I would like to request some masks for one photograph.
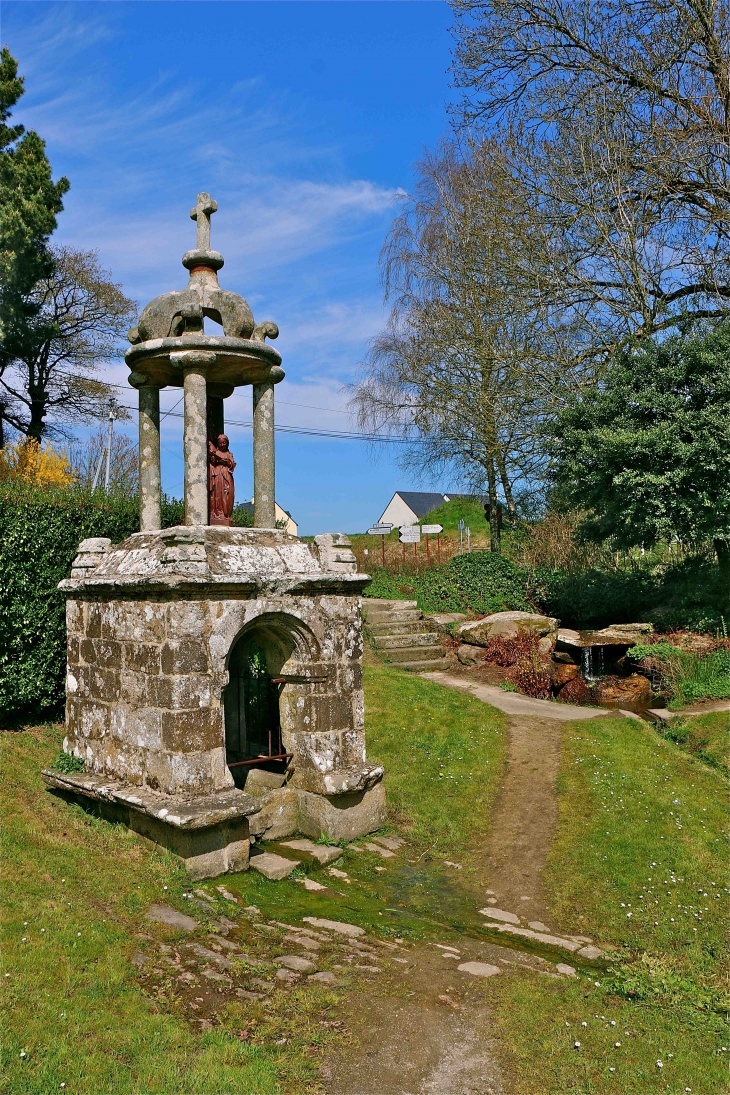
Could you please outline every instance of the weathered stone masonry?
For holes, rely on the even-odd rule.
[[[351,839],[379,827],[384,819],[383,769],[366,760],[362,682],[361,591],[370,578],[359,573],[347,539],[339,534],[319,535],[311,545],[274,527],[273,385],[284,377],[279,354],[264,341],[279,332],[272,322],[255,325],[246,301],[217,287],[222,255],[209,249],[210,214],[218,207],[203,193],[191,215],[198,220],[198,247],[182,259],[191,276],[186,291],[159,296],[143,310],[138,327],[130,331],[130,382],[140,393],[140,531],[117,546],[102,538],[82,542],[69,578],[60,584],[67,596],[68,664],[65,750],[84,761],[85,773],[43,772],[48,785],[82,800],[92,800],[137,831],[180,854],[194,878],[247,868],[250,836],[281,837],[295,832]],[[223,432],[223,400],[242,383],[254,387],[254,458],[255,516],[265,527],[244,529],[207,525],[207,428]],[[159,389],[169,384],[185,387],[185,524],[159,530]],[[222,324],[224,336],[204,334],[204,315]],[[279,764],[281,787],[263,778],[266,765]],[[250,706],[262,687],[263,707]],[[249,716],[258,729],[250,736]],[[243,741],[248,759],[239,759]]]

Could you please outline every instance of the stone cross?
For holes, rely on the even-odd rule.
[[[217,202],[210,198],[209,194],[203,192],[198,194],[196,205],[190,212],[190,217],[197,222],[197,233],[196,250],[210,250],[210,216],[218,210]]]

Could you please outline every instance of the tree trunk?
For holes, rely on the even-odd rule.
[[[730,540],[717,538],[713,540],[713,545],[716,552],[721,576],[723,580],[725,605],[730,605]]]
[[[30,417],[26,434],[28,438],[33,438],[40,443],[42,439],[45,428],[44,420],[46,413],[46,405],[47,395],[45,391],[31,390]]]
[[[490,457],[487,464],[488,489],[490,509],[490,551],[497,553],[501,553],[501,538],[499,520],[499,502],[497,492],[496,470],[494,460]]]
[[[513,526],[516,522],[516,509],[506,468],[503,451],[498,448],[497,457],[497,462],[506,503],[510,522]]]

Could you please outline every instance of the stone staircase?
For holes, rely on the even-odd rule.
[[[363,613],[366,629],[378,653],[386,660],[399,668],[414,671],[435,671],[449,668],[449,659],[445,656],[438,631],[432,621],[425,617],[415,601],[363,598]]]

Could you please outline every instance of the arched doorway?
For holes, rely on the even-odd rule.
[[[259,758],[282,756],[280,712],[279,707],[280,683],[275,680],[271,668],[271,653],[256,631],[243,634],[232,650],[228,664],[229,680],[224,697],[226,761],[230,765],[242,765]]]

